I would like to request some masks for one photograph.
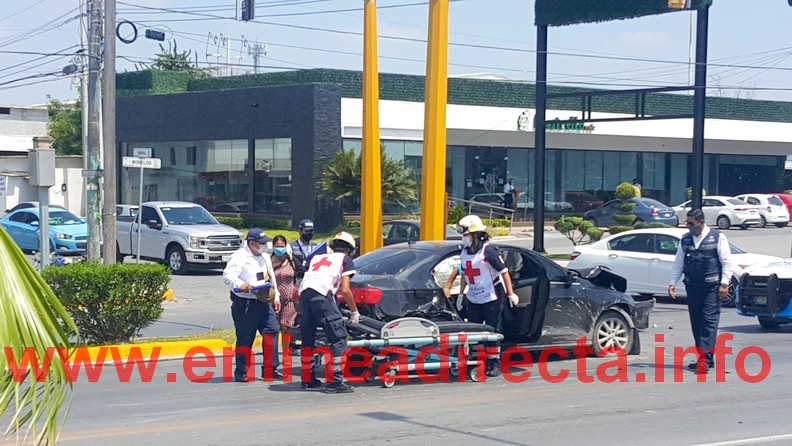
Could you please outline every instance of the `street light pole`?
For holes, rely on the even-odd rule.
[[[115,62],[116,48],[115,23],[116,19],[116,0],[105,0],[104,47],[103,70],[103,133],[104,145],[103,168],[104,188],[102,221],[104,246],[103,255],[104,264],[111,264],[116,262],[116,155],[117,151],[116,136],[116,84],[115,80],[116,72],[116,66]]]
[[[101,97],[100,85],[102,25],[101,19],[102,5],[102,0],[89,0],[88,91],[87,153],[86,153],[88,169],[93,172],[97,172],[100,168],[100,127],[99,120]],[[87,177],[87,202],[86,213],[88,225],[87,259],[95,261],[100,259],[101,238],[99,217],[100,207],[100,189],[99,176],[95,174]]]

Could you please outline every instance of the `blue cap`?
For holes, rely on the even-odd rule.
[[[270,242],[271,240],[265,233],[262,229],[257,228],[253,228],[248,231],[246,238],[246,240],[251,240],[256,241],[263,244]]]
[[[307,231],[313,231],[314,229],[314,223],[309,219],[304,219],[299,222],[299,229]]]

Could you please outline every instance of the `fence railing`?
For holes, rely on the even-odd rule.
[[[473,214],[483,218],[494,219],[504,219],[509,221],[509,230],[512,229],[515,211],[512,209],[492,204],[458,198],[449,196],[448,199],[449,203],[449,207],[460,205],[465,209],[467,214]]]

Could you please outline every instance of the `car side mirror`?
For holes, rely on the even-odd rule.
[[[159,223],[155,220],[148,220],[147,223],[146,223],[149,228],[158,230],[162,228],[162,224]]]
[[[574,282],[576,278],[576,274],[572,271],[567,269],[566,274],[566,287],[570,287]]]
[[[33,221],[29,223],[31,224],[29,225],[34,226],[39,226],[39,221]]]

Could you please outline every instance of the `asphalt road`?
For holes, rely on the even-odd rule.
[[[513,383],[500,376],[481,383],[398,383],[390,390],[373,383],[357,387],[354,394],[332,395],[300,390],[298,383],[225,383],[217,376],[205,384],[186,380],[182,361],[159,362],[151,382],[141,382],[136,373],[130,382],[120,383],[113,368],[106,365],[99,383],[87,383],[84,378],[76,384],[70,416],[59,443],[69,445],[199,444],[203,445],[304,444],[413,444],[429,440],[435,445],[484,444],[543,445],[607,444],[612,445],[709,445],[790,444],[792,435],[786,411],[792,375],[792,326],[765,333],[753,319],[737,316],[732,309],[722,314],[722,332],[733,334],[733,354],[728,356],[722,383],[712,371],[705,382],[697,382],[695,374],[674,366],[673,347],[686,347],[692,342],[685,306],[659,303],[649,321],[657,325],[641,333],[643,348],[641,355],[627,357],[626,367],[618,368],[611,358],[589,358],[580,370],[576,359],[550,360],[544,376],[540,365],[511,369],[516,373],[527,370],[533,374],[523,383]],[[743,355],[747,346],[760,346],[770,358],[766,376],[759,384],[745,381],[760,374],[762,365],[759,355]],[[542,377],[564,371],[570,371],[568,378],[555,384]],[[623,374],[628,382],[604,383],[602,376]],[[581,370],[594,378],[592,383],[581,382],[577,377]],[[197,371],[221,373],[221,365]],[[657,334],[665,335],[662,343],[654,342]],[[656,355],[656,346],[666,350]],[[664,373],[662,382],[656,374]]]

